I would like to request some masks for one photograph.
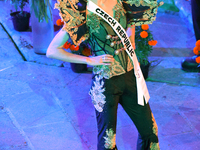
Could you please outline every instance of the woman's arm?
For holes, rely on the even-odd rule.
[[[127,30],[127,33],[129,37],[133,47],[135,50],[135,26],[131,26],[133,27],[129,27]]]
[[[95,65],[111,65],[112,62],[114,62],[114,59],[112,55],[104,55],[93,57],[89,57],[73,54],[66,51],[62,48],[62,47],[69,38],[67,32],[62,29],[58,32],[58,33],[54,38],[50,44],[47,50],[46,56],[49,58],[57,59],[62,61],[74,63],[81,63],[90,65],[94,66]]]

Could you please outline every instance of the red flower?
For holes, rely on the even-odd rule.
[[[56,22],[57,25],[60,26],[64,25],[64,22],[60,19],[59,18]]]
[[[155,46],[157,44],[157,40],[152,40],[147,42],[149,43],[148,44],[151,46]]]
[[[196,58],[196,62],[199,63],[200,63],[200,56]]]
[[[74,51],[78,51],[79,50],[79,46],[71,45],[70,44],[70,48],[69,46],[70,50]]]
[[[199,55],[200,53],[200,47],[194,47],[193,52],[195,55]]]
[[[149,28],[150,27],[146,24],[142,24],[144,25],[141,25],[141,28],[144,30],[148,30]]]
[[[71,45],[72,44],[67,41],[63,46],[63,48],[68,49]]]
[[[196,47],[200,47],[200,41],[199,39],[196,43]]]
[[[142,38],[146,38],[148,35],[149,34],[145,31],[142,31],[140,34],[140,35]]]

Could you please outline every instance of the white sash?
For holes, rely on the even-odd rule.
[[[126,32],[122,26],[112,17],[99,7],[94,3],[92,1],[88,0],[87,7],[88,10],[96,14],[106,21],[113,29],[119,37],[121,40],[124,46],[125,48],[126,46],[126,51],[131,59],[133,63],[134,67],[134,72],[136,77],[138,102],[138,104],[143,105],[144,105],[144,103],[143,96],[145,99],[145,101],[147,104],[150,98],[148,90],[143,75],[141,71],[140,66],[133,48],[129,38]]]

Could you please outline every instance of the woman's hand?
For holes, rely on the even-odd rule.
[[[114,61],[114,59],[112,55],[105,54],[103,55],[91,57],[88,57],[87,60],[87,64],[92,66],[99,65],[111,65]]]

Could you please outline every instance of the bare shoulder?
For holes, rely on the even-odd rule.
[[[69,38],[69,36],[67,32],[63,29],[61,29],[56,35],[53,39],[50,45],[55,47],[59,47],[63,45],[64,45],[64,44]]]

